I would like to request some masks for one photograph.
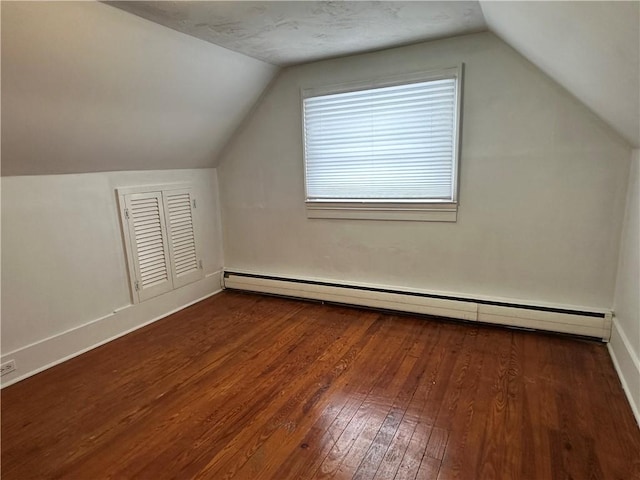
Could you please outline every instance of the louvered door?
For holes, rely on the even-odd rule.
[[[169,245],[166,232],[163,200],[161,192],[148,192],[150,193],[131,194],[125,196],[125,220],[128,226],[130,249],[132,257],[132,265],[135,275],[134,294],[139,302],[169,291],[173,288],[173,284],[170,267]]]
[[[171,269],[174,288],[177,288],[203,278],[203,271],[200,265],[195,232],[193,213],[192,209],[194,205],[191,189],[177,189],[175,190],[167,190],[163,192],[165,214],[171,258]]]

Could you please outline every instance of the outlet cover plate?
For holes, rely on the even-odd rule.
[[[0,366],[0,376],[3,376],[16,370],[15,360],[11,360],[1,365]]]

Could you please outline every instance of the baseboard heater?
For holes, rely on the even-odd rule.
[[[323,301],[335,303],[430,315],[455,319],[571,334],[595,338],[608,342],[610,337],[612,313],[607,311],[591,311],[511,303],[502,301],[495,301],[381,287],[371,285],[343,284],[327,281],[283,277],[241,272],[224,271],[224,288]]]

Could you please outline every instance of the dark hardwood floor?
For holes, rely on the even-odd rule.
[[[225,292],[12,386],[2,390],[2,479],[198,478],[219,479],[536,479],[640,479],[640,434],[604,345],[563,337],[239,293]]]

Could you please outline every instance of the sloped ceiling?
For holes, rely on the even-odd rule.
[[[640,147],[640,2],[495,2],[481,0],[482,11],[491,30],[568,90],[609,124],[635,147]]]
[[[289,65],[482,30],[487,27],[563,86],[608,123],[632,145],[640,147],[640,101],[639,50],[640,2],[495,1],[425,2],[317,2],[157,2],[149,1],[113,2],[118,7],[169,27],[274,64]]]
[[[640,146],[640,97],[639,48],[640,4],[636,2],[141,2],[118,3],[119,9],[98,2],[2,2],[2,175],[73,173],[118,170],[145,170],[215,166],[215,158],[277,71],[275,64],[288,65],[481,30],[488,27],[587,105],[634,146]],[[245,55],[268,60],[270,64]]]
[[[276,65],[283,66],[369,51],[485,30],[486,27],[478,1],[297,1],[253,1],[209,2],[173,1],[169,2],[147,1],[116,1],[107,3],[168,27],[224,47]]]
[[[213,166],[217,154],[277,71],[276,67],[177,32],[103,4],[94,2],[10,2],[2,1],[2,175],[52,174],[128,170],[150,170],[207,167]]]

